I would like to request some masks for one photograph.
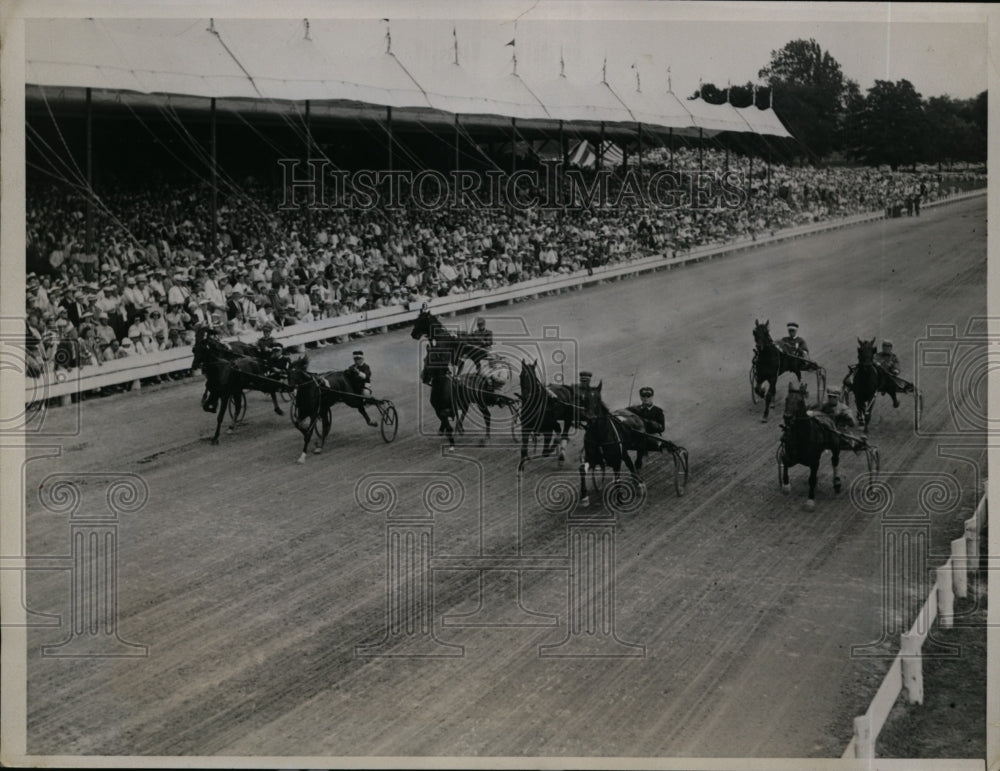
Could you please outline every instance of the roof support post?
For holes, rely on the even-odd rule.
[[[566,175],[569,165],[569,152],[568,143],[565,134],[563,121],[559,119],[559,140],[562,159],[562,163],[560,171],[561,180],[561,189],[566,192],[567,189]],[[563,193],[565,200],[569,201],[567,193]]]
[[[211,179],[210,232],[209,256],[213,259],[217,256],[217,191],[218,187],[217,148],[216,98],[212,96],[210,104],[210,145]]]
[[[512,117],[511,120],[511,127],[512,131],[511,136],[511,174],[513,175],[517,170],[516,145],[517,139],[516,118]]]
[[[703,171],[703,131],[699,126],[699,171]]]
[[[311,147],[312,143],[311,130],[311,123],[310,100],[306,99],[304,104],[305,112],[305,151],[306,163],[311,169]],[[313,231],[311,217],[311,206],[306,206],[305,221],[307,237],[309,243],[313,243]]]
[[[669,164],[668,168],[672,171],[673,170],[674,154],[673,131],[672,126],[669,130]]]
[[[392,106],[386,106],[386,127],[388,139],[387,162],[389,172],[393,172],[393,139],[392,116]]]
[[[638,167],[640,180],[642,179],[643,165],[643,138],[642,125],[641,121],[638,125]]]
[[[458,172],[460,164],[460,157],[459,144],[460,130],[459,115],[456,113],[454,124],[454,170]]]
[[[600,124],[600,132],[597,153],[597,160],[596,158],[597,166],[596,171],[600,172],[603,167],[605,135],[605,124],[602,120]]]
[[[86,212],[85,251],[89,255],[93,249],[93,204],[94,194],[92,180],[92,91],[89,86],[86,90],[86,106],[85,110],[86,132],[85,141],[86,145],[85,154],[87,195]],[[97,262],[98,277],[100,277],[100,258]]]

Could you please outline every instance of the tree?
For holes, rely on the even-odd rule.
[[[903,164],[911,164],[923,159],[926,149],[927,125],[921,96],[907,79],[893,82],[878,80],[868,91],[862,116],[864,141],[860,152],[867,162],[873,164],[888,164],[894,169]]]
[[[772,51],[770,65],[760,70],[759,77],[764,78],[774,93],[773,106],[779,117],[793,135],[813,154],[821,156],[841,148],[840,126],[844,110],[845,80],[839,63],[813,39],[790,41],[780,50]]]
[[[844,102],[844,111],[841,129],[841,147],[847,156],[854,158],[860,157],[864,143],[864,120],[865,98],[862,94],[858,83],[852,80],[848,80],[845,87]]]

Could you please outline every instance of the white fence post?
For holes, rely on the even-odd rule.
[[[967,597],[968,591],[967,563],[965,551],[965,538],[959,538],[951,541],[951,556],[954,593],[956,597],[963,599]]]
[[[901,670],[904,689],[907,694],[907,699],[909,703],[923,704],[923,681],[921,649],[923,638],[920,634],[905,632],[901,634],[900,643]]]
[[[854,718],[854,724],[855,758],[870,759],[874,757],[874,751],[873,740],[871,732],[871,724],[869,714],[858,716]]]
[[[978,516],[975,516],[965,521],[965,531],[966,555],[969,563],[967,567],[968,571],[975,573],[978,568],[979,560],[979,525]]]
[[[954,600],[952,570],[952,563],[951,560],[936,569],[938,599],[938,614],[942,628],[949,628],[953,627],[954,605]]]

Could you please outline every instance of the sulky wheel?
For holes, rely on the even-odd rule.
[[[751,395],[753,404],[757,404],[760,399],[756,390],[756,381],[757,373],[756,366],[752,363],[750,370],[750,377]]]
[[[229,414],[234,423],[240,422],[244,418],[247,407],[247,401],[246,394],[241,391],[232,396],[229,402]]]
[[[391,401],[386,400],[379,404],[380,420],[380,432],[384,442],[391,443],[396,437],[398,430],[399,423],[397,410]]]
[[[689,465],[689,460],[688,451],[684,448],[678,446],[674,451],[673,455],[674,463],[674,478],[675,490],[678,497],[684,496],[688,479]]]

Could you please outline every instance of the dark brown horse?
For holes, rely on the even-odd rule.
[[[311,374],[308,369],[309,359],[305,355],[293,361],[288,370],[288,384],[295,389],[292,417],[293,424],[303,434],[304,442],[298,463],[304,463],[318,420],[321,424],[318,443],[313,450],[313,454],[320,454],[331,429],[331,407],[339,402],[356,409],[369,426],[375,426],[365,409],[364,383],[352,369]]]

